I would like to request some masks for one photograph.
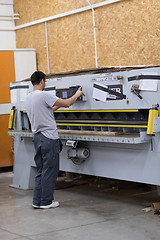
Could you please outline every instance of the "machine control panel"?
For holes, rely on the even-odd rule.
[[[72,86],[68,88],[62,88],[56,89],[56,96],[60,98],[65,99],[72,97],[76,92],[80,86]],[[84,101],[83,96],[81,96],[76,100],[79,101]]]

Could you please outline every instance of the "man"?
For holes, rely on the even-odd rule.
[[[26,108],[29,119],[31,123],[32,132],[34,133],[34,137],[35,155],[34,159],[37,167],[37,173],[35,179],[35,184],[33,196],[33,201],[32,208],[40,208],[42,209],[58,207],[60,203],[53,201],[54,197],[54,193],[55,183],[58,175],[59,167],[59,138],[53,112],[60,107],[68,107],[72,105],[83,93],[80,87],[75,94],[71,97],[67,99],[62,99],[57,97],[51,93],[46,91],[43,91],[45,87],[45,80],[46,76],[43,72],[37,71],[31,75],[31,80],[33,87],[33,91],[27,96],[26,101]]]

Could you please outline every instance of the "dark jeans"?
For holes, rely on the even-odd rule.
[[[59,141],[57,138],[56,140],[50,139],[46,137],[41,133],[37,133],[34,137],[35,154],[35,158],[34,158],[37,168],[37,173],[35,179],[35,184],[33,198],[33,204],[39,206],[43,206],[51,204],[54,197],[54,195],[53,197],[56,180],[58,175],[59,167]]]

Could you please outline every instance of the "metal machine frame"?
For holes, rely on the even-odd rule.
[[[160,164],[160,139],[159,108],[160,96],[159,92],[160,86],[160,67],[128,67],[124,68],[110,68],[94,69],[70,73],[51,74],[47,76],[46,89],[54,94],[63,98],[69,97],[75,93],[77,86],[81,86],[86,95],[77,101],[69,108],[61,108],[54,113],[57,124],[59,135],[63,144],[63,149],[60,155],[60,170],[65,171],[130,181],[160,185],[160,178],[159,174]],[[25,110],[24,101],[25,97],[32,89],[31,81],[23,81],[11,84],[11,94],[13,110],[16,111],[16,116],[15,127],[11,124],[9,135],[14,136],[14,143],[15,165],[14,171],[13,186],[20,188],[27,189],[34,187],[34,178],[36,171],[34,160],[33,134],[30,130],[30,125]]]

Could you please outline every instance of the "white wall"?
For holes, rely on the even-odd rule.
[[[15,29],[14,19],[14,15],[13,0],[0,0],[0,51],[14,51],[14,55],[15,75],[15,80],[18,81],[25,79],[30,77],[30,76],[36,69],[36,57],[35,50],[33,49],[16,49],[16,41],[15,32],[14,27]],[[5,104],[0,104],[0,115],[6,114],[10,114],[11,104],[7,103],[3,103]]]
[[[35,49],[17,49],[14,51],[14,55],[15,71],[15,77],[16,81],[19,81],[30,78],[31,74],[35,71],[37,70],[36,67],[36,56]]]
[[[35,71],[37,70],[36,65],[36,56],[35,49],[4,49],[6,50],[0,49],[0,51],[10,51],[10,50],[14,51],[14,60],[15,76],[15,80],[18,81],[19,81],[30,78],[31,74]],[[11,105],[10,103],[3,103],[5,104],[0,104],[0,115],[7,114],[9,114],[10,113]],[[8,67],[9,69],[9,66]]]
[[[7,49],[15,49],[16,47],[16,41],[14,27],[15,27],[14,20],[12,18],[14,14],[13,5],[13,0],[0,0],[0,50]],[[6,20],[9,19],[11,20]]]
[[[13,0],[0,0],[0,50],[6,50],[15,49],[16,47],[16,43],[14,27],[15,26],[14,21],[15,20],[9,20],[9,21],[4,18],[7,18],[12,17],[14,13],[13,10]],[[11,106],[10,104],[0,104],[0,115],[4,114],[8,114],[10,112]]]
[[[0,115],[2,115],[9,114],[11,109],[11,104],[7,103],[5,104],[0,104]]]

